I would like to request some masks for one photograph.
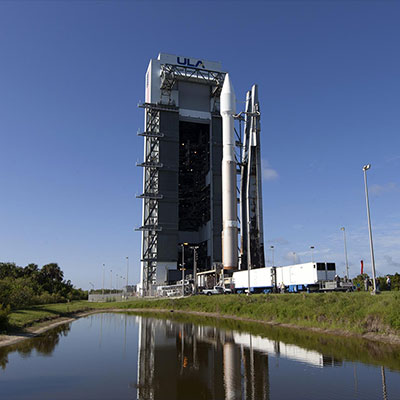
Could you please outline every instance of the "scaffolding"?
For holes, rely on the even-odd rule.
[[[160,130],[160,115],[161,111],[178,111],[175,107],[157,104],[145,103],[138,106],[145,109],[145,131],[137,135],[143,136],[145,141],[145,149],[144,162],[136,164],[144,169],[144,188],[143,193],[137,196],[137,198],[143,199],[143,225],[135,230],[142,231],[142,256],[141,261],[144,265],[143,274],[142,290],[149,294],[151,284],[155,284],[156,277],[157,259],[158,234],[162,229],[158,220],[158,202],[164,197],[159,191],[159,170],[164,166],[160,161],[160,139],[165,136]]]

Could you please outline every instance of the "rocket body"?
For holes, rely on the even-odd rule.
[[[237,269],[238,265],[238,233],[237,210],[236,177],[235,143],[234,130],[234,115],[236,112],[236,101],[234,91],[228,73],[225,78],[220,97],[220,111],[222,118],[223,149],[222,168],[222,213],[223,221],[222,244],[222,259],[224,269]]]

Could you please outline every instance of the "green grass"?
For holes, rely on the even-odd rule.
[[[368,293],[353,293],[299,294],[253,295],[249,297],[245,295],[209,296],[197,296],[180,299],[140,299],[124,302],[98,303],[91,303],[84,301],[36,306],[27,309],[15,311],[10,314],[9,320],[11,328],[15,330],[22,329],[38,322],[87,310],[96,309],[124,308],[159,309],[208,312],[257,320],[292,324],[303,327],[313,327],[342,330],[357,333],[373,332],[383,334],[390,333],[400,335],[400,292],[385,292],[376,296],[372,296]]]

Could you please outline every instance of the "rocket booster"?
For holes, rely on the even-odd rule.
[[[224,269],[237,269],[238,265],[238,233],[237,210],[236,179],[235,141],[234,134],[234,118],[233,116],[236,112],[236,100],[234,91],[228,74],[226,74],[220,97],[220,111],[222,118],[223,151],[222,166],[222,213],[223,220],[222,243],[222,259]]]

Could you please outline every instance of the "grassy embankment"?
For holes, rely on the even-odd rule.
[[[338,293],[316,294],[253,295],[249,297],[242,295],[212,296],[197,296],[180,299],[138,299],[126,302],[92,303],[81,301],[59,304],[42,305],[12,312],[9,317],[10,331],[22,330],[37,323],[60,317],[67,317],[77,313],[91,310],[116,308],[157,309],[206,312],[255,320],[295,325],[303,327],[346,331],[359,334],[372,333],[400,335],[400,292],[385,292],[377,296],[372,296],[368,293]]]

